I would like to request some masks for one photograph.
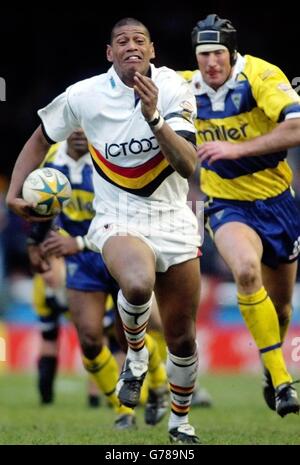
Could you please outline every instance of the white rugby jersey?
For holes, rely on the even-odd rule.
[[[159,209],[185,205],[188,189],[188,181],[174,171],[162,153],[154,135],[142,114],[140,100],[136,98],[134,90],[123,83],[112,66],[107,73],[81,81],[71,86],[44,108],[38,111],[45,130],[50,139],[56,142],[66,139],[75,129],[82,128],[88,140],[94,168],[95,207],[96,211],[101,210],[100,206],[105,201],[106,209],[120,201],[120,190],[127,193],[127,200],[136,201],[142,197],[144,202],[159,203]],[[157,68],[151,63],[151,77],[159,90],[157,108],[174,131],[184,131],[191,135],[195,134],[193,120],[196,113],[196,101],[187,84],[177,73],[166,67]]]

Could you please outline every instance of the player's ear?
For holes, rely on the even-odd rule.
[[[152,41],[150,47],[151,45],[150,58],[150,59],[154,59],[155,57],[155,50],[153,42]]]
[[[106,53],[107,59],[109,62],[113,62],[113,56],[112,47],[109,45],[107,45]]]

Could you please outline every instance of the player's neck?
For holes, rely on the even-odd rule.
[[[68,147],[67,153],[70,157],[71,158],[76,161],[77,161],[84,155],[83,153],[79,153],[79,152],[75,150],[70,147]]]

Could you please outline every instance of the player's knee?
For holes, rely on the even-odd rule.
[[[132,279],[129,278],[122,289],[123,294],[127,301],[134,305],[142,305],[148,301],[151,297],[154,285],[154,280],[150,276],[141,274],[137,276],[132,276]]]
[[[91,345],[93,344],[87,344],[89,345],[82,344],[82,352],[84,356],[90,360],[92,360],[96,358],[99,354],[100,353],[102,348],[101,344],[97,344]]]
[[[251,260],[250,260],[241,264],[235,274],[239,286],[245,288],[250,288],[256,284],[259,278],[259,269],[256,262]]]
[[[292,315],[292,308],[290,302],[286,303],[284,303],[277,305],[275,305],[276,311],[277,313],[280,326],[287,324],[290,320]]]
[[[83,353],[85,357],[92,360],[93,359],[98,355],[102,348],[102,339],[100,335],[98,332],[90,331],[86,330],[79,335],[81,348]]]
[[[188,357],[192,355],[195,351],[195,337],[185,334],[180,334],[182,335],[178,335],[175,337],[169,337],[167,343],[169,352],[170,352],[174,355],[180,357]]]

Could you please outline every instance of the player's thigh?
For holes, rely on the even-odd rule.
[[[144,241],[137,237],[128,235],[129,236],[111,236],[106,242],[103,248],[103,258],[111,274],[119,284],[121,288],[125,287],[128,281],[136,280],[138,275],[140,281],[147,280],[154,286],[155,274],[155,256],[153,250]]]
[[[157,273],[155,292],[158,305],[164,328],[165,334],[172,332],[181,332],[185,329],[190,331],[194,323],[199,305],[200,297],[200,268],[199,259],[197,258],[170,267],[165,273]]]
[[[241,267],[248,263],[252,266],[255,265],[260,268],[260,262],[263,252],[263,248],[261,240],[256,232],[246,224],[235,222],[228,222],[219,227],[216,232],[214,238],[215,243],[219,252],[229,267],[232,271],[238,273]]]

